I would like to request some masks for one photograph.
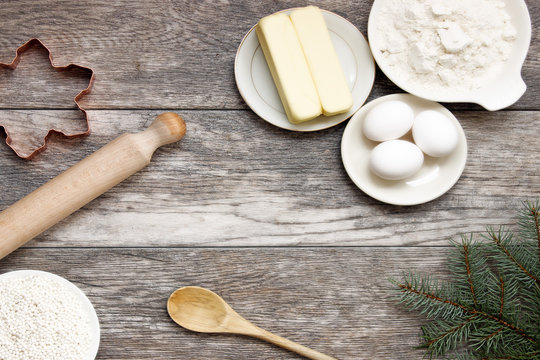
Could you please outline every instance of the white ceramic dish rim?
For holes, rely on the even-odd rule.
[[[74,284],[68,280],[58,275],[49,272],[38,270],[17,270],[1,274],[0,275],[0,279],[24,277],[34,275],[46,277],[57,280],[66,285],[79,299],[86,313],[88,314],[90,323],[90,332],[91,340],[89,350],[87,356],[83,360],[94,360],[96,357],[99,349],[100,341],[100,327],[98,318],[94,308],[90,301],[81,289],[80,289]]]
[[[362,107],[349,121],[343,133],[341,147],[341,156],[344,167],[349,177],[358,188],[371,197],[382,202],[394,205],[405,206],[411,206],[426,203],[440,197],[448,191],[457,183],[463,172],[466,164],[468,148],[464,131],[456,117],[450,111],[440,104],[409,94],[401,93],[383,96],[371,101]],[[407,201],[402,199],[400,200],[393,198],[383,191],[378,191],[370,187],[368,182],[362,181],[363,176],[368,176],[369,169],[366,169],[366,174],[358,174],[352,168],[350,163],[356,159],[349,158],[350,154],[347,148],[349,139],[353,136],[352,130],[363,118],[372,107],[383,102],[393,100],[399,100],[407,102],[414,100],[424,102],[430,102],[437,107],[437,111],[441,112],[450,118],[458,126],[459,138],[458,149],[455,151],[461,151],[463,155],[459,159],[459,164],[452,171],[452,177],[447,179],[446,184],[436,191],[426,192],[423,197]],[[395,184],[408,181],[408,179],[393,182],[380,179],[381,182],[395,183]],[[364,139],[366,139],[363,133],[358,134]],[[408,187],[403,191],[409,191]]]
[[[401,80],[395,76],[382,60],[382,54],[378,51],[377,32],[375,19],[385,0],[375,0],[371,9],[368,21],[368,37],[373,56],[377,64],[386,76],[400,88],[409,93],[425,99],[440,102],[461,102],[476,103],[491,111],[503,109],[517,102],[526,90],[526,85],[521,76],[521,70],[527,55],[530,46],[532,29],[530,15],[524,0],[503,0],[512,17],[512,22],[518,32],[514,45],[516,49],[506,63],[502,71],[504,76],[495,79],[478,89],[468,92],[456,92],[452,94],[443,94],[430,89],[423,89],[419,87],[415,87],[405,81]]]
[[[298,124],[290,124],[283,113],[284,121],[276,121],[271,116],[266,116],[257,104],[258,101],[248,94],[244,89],[244,83],[241,78],[243,74],[239,68],[239,61],[246,42],[254,35],[258,45],[256,37],[253,32],[258,24],[254,24],[243,38],[238,48],[235,58],[234,70],[237,87],[240,94],[246,103],[259,117],[275,126],[288,130],[295,131],[307,132],[323,130],[337,125],[351,117],[366,101],[373,87],[375,78],[375,61],[371,53],[367,39],[354,24],[339,15],[327,10],[320,9],[325,16],[332,16],[345,24],[352,29],[355,29],[355,34],[360,36],[365,45],[369,51],[370,68],[366,70],[366,67],[357,67],[357,76],[356,83],[361,73],[363,83],[370,83],[361,96],[356,97],[353,91],[353,106],[348,112],[328,117],[322,116],[310,121]],[[302,7],[296,7],[279,11],[272,14],[284,12],[288,13]],[[251,74],[251,68],[249,71],[245,70]]]

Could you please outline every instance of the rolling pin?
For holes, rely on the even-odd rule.
[[[175,113],[167,112],[159,115],[145,131],[132,134],[123,134],[89,156],[12,205],[0,213],[0,260],[4,257],[97,197],[143,168],[148,165],[154,152],[158,147],[178,141],[184,136],[186,129],[183,119]]]

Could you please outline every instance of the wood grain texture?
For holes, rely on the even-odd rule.
[[[25,1],[2,1],[0,44],[0,61],[10,61],[16,48],[31,37],[39,37],[51,49],[58,64],[73,62],[93,68],[97,74],[93,92],[83,101],[91,109],[157,109],[161,108],[182,109],[247,109],[236,88],[233,70],[236,51],[244,35],[261,17],[282,9],[305,5],[303,1],[279,1],[263,2],[247,1],[191,1],[155,0],[151,1],[99,0],[88,2],[62,1]],[[523,76],[530,89],[512,109],[532,109],[540,102],[540,63],[539,18],[540,2],[532,0],[526,0],[533,24],[533,35],[529,55],[523,69]],[[372,0],[342,1],[324,0],[316,3],[322,8],[335,12],[349,20],[367,36],[367,23]],[[370,100],[389,93],[401,92],[378,70]],[[36,102],[23,94],[15,102],[21,107],[32,108]],[[47,108],[72,108],[71,104],[60,104],[52,99]],[[452,109],[482,109],[477,105],[455,104]],[[0,108],[12,108],[9,98],[1,97]]]
[[[234,249],[23,249],[0,262],[0,272],[29,268],[54,272],[72,281],[86,293],[97,311],[102,331],[101,344],[97,359],[119,360],[127,359],[301,359],[297,355],[254,339],[239,336],[192,333],[178,326],[167,316],[166,299],[178,287],[189,285],[203,286],[218,293],[240,314],[257,325],[342,360],[347,359],[421,359],[422,351],[413,349],[419,342],[421,317],[407,311],[394,301],[389,278],[400,279],[403,272],[413,269],[444,279],[445,248],[373,248]]]
[[[460,121],[468,138],[468,161],[462,177],[450,191],[435,201],[414,207],[399,207],[383,204],[362,193],[347,176],[341,162],[340,143],[345,124],[315,133],[293,133],[269,125],[249,110],[236,89],[233,67],[236,50],[245,33],[263,16],[285,8],[308,5],[307,1],[204,1],[171,0],[16,1],[0,1],[0,62],[11,62],[16,48],[31,37],[39,37],[51,49],[56,64],[76,63],[96,70],[94,90],[83,102],[90,110],[90,136],[68,140],[55,135],[47,150],[32,161],[21,161],[6,145],[0,144],[0,211],[124,132],[141,132],[162,110],[178,111],[187,122],[187,135],[180,143],[157,150],[150,165],[0,262],[0,272],[29,268],[50,271],[73,281],[86,292],[98,311],[103,333],[98,359],[299,359],[296,355],[256,340],[234,336],[202,335],[185,331],[169,320],[164,304],[171,291],[183,285],[200,285],[216,291],[240,313],[255,324],[340,359],[420,359],[423,352],[413,349],[419,342],[421,317],[407,312],[392,300],[389,279],[412,269],[446,278],[444,257],[449,240],[463,233],[483,231],[486,224],[514,226],[520,201],[540,196],[540,147],[538,127],[540,119],[540,1],[526,0],[533,24],[532,44],[522,73],[529,90],[508,110],[491,113],[471,104],[448,104]],[[32,92],[6,86],[0,71],[0,116],[25,122],[30,130],[42,122],[61,118],[78,123],[84,121],[72,102],[61,98],[80,84],[51,88],[34,60],[28,74],[37,80],[31,83]],[[372,0],[322,0],[317,5],[347,18],[365,34]],[[370,99],[401,91],[378,70]]]
[[[540,145],[537,134],[530,125],[540,120],[540,113],[510,111],[493,113],[472,111],[456,113],[468,138],[469,156],[464,173],[454,188],[437,200],[419,206],[399,207],[383,204],[370,198],[355,186],[344,171],[340,155],[340,142],[345,124],[324,131],[306,134],[284,131],[267,124],[248,111],[182,111],[187,124],[187,135],[181,142],[158,150],[149,166],[37,238],[31,246],[236,246],[329,245],[388,246],[421,244],[445,246],[449,238],[454,238],[463,233],[482,231],[488,223],[495,226],[515,223],[515,210],[523,199],[540,197]],[[92,134],[84,139],[57,140],[35,160],[24,163],[7,150],[0,153],[0,188],[3,193],[0,202],[1,210],[123,132],[136,132],[146,127],[160,111],[90,111]],[[1,115],[24,117],[29,111],[0,111]],[[47,116],[60,116],[63,112],[39,111]]]

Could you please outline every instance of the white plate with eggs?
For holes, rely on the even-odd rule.
[[[315,131],[325,129],[337,125],[352,116],[364,103],[372,89],[375,75],[375,64],[368,43],[360,31],[351,23],[337,14],[321,9],[322,13],[327,25],[331,39],[339,59],[353,98],[353,105],[348,112],[332,116],[320,116],[310,121],[298,124],[293,124],[288,121],[256,34],[254,25],[243,39],[237,51],[234,70],[237,86],[242,97],[248,106],[259,116],[266,121],[281,128],[296,131]],[[294,9],[282,10],[288,14]]]
[[[397,205],[416,205],[430,201],[446,193],[459,179],[464,169],[467,157],[467,144],[464,132],[458,121],[452,113],[440,104],[419,98],[409,94],[395,94],[382,97],[372,101],[361,108],[351,119],[345,129],[342,139],[341,148],[343,164],[351,180],[366,194],[382,202]],[[386,180],[376,175],[370,168],[370,160],[373,149],[382,143],[368,139],[364,134],[363,125],[367,115],[373,108],[378,107],[382,104],[399,100],[411,106],[414,117],[425,111],[434,111],[447,118],[454,124],[457,131],[457,143],[451,153],[442,157],[432,157],[423,153],[423,162],[417,172],[407,178],[399,180]],[[413,142],[412,131],[408,131],[405,135],[398,139]],[[414,166],[414,164],[405,164],[405,168],[410,165]]]

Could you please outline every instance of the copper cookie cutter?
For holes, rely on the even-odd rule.
[[[47,148],[47,141],[54,132],[62,135],[67,138],[72,138],[87,135],[90,131],[89,121],[87,112],[80,106],[79,101],[82,97],[90,92],[94,81],[94,71],[90,68],[75,64],[72,63],[64,66],[56,66],[54,65],[51,51],[37,38],[33,38],[17,48],[15,57],[11,63],[0,63],[0,68],[15,70],[21,59],[21,54],[23,53],[29,48],[36,45],[47,51],[48,56],[51,66],[57,71],[68,71],[74,69],[78,69],[90,72],[90,79],[87,88],[81,91],[74,97],[74,101],[80,111],[84,114],[86,122],[86,129],[84,132],[68,133],[53,128],[48,131],[44,138],[41,146],[35,149],[28,155],[24,155],[17,151],[17,149],[10,145],[12,141],[8,129],[0,123],[6,134],[6,144],[21,158],[26,159],[30,159]]]

